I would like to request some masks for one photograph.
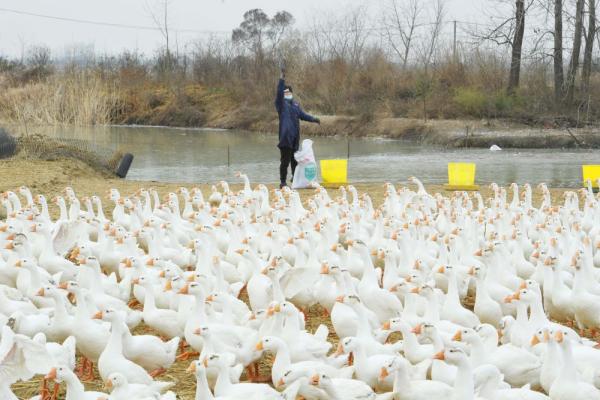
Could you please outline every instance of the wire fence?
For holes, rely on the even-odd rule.
[[[22,159],[51,161],[61,159],[77,159],[100,171],[114,173],[118,168],[124,154],[120,151],[101,146],[93,142],[85,140],[68,138],[51,138],[47,136],[39,134],[22,134],[14,136],[4,129],[0,127],[0,159],[4,159],[12,157]]]

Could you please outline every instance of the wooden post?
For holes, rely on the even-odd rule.
[[[350,141],[348,137],[347,142],[347,159],[351,158],[350,157]]]

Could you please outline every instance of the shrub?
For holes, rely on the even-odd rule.
[[[480,117],[484,116],[486,108],[487,100],[487,95],[480,90],[472,88],[458,88],[454,97],[454,101],[460,108],[463,113],[471,116]]]

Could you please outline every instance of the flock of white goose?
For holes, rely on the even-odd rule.
[[[600,328],[600,200],[589,187],[553,203],[549,190],[541,183],[542,204],[534,208],[531,187],[512,185],[508,189],[492,184],[493,197],[484,200],[479,193],[429,194],[418,179],[410,178],[417,191],[386,184],[384,203],[376,209],[367,193],[360,196],[354,187],[341,188],[341,196],[333,198],[321,187],[304,205],[298,193],[287,189],[270,191],[263,184],[253,188],[243,174],[244,188],[234,193],[224,181],[205,201],[201,190],[182,188],[161,200],[156,191],[143,189],[126,198],[113,188],[106,197],[114,204],[111,219],[104,214],[101,197],[78,198],[71,187],[52,201],[61,211],[56,221],[51,218],[46,199],[24,187],[0,196],[8,218],[0,222],[0,399],[17,399],[10,386],[40,374],[45,376],[38,399],[56,399],[63,382],[67,400],[119,400],[176,399],[171,383],[159,378],[176,360],[190,359],[188,373],[196,375],[196,400],[227,399],[253,400],[298,399],[507,400],[511,399],[600,400],[600,351],[591,339]],[[322,324],[313,332],[306,329],[308,309],[318,304],[334,331]],[[82,381],[95,379],[94,363],[107,392],[86,392]],[[265,351],[275,355],[268,377],[257,366]],[[132,330],[143,321],[154,334],[132,334]],[[340,339],[336,350],[327,338],[333,333]],[[462,304],[474,298],[473,312]]]

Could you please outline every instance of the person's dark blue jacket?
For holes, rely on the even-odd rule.
[[[284,96],[285,84],[284,79],[280,79],[278,84],[275,105],[277,111],[279,115],[279,148],[290,148],[295,151],[299,150],[300,131],[300,120],[311,122],[317,122],[316,118],[304,112],[298,103],[293,100],[285,100]]]

